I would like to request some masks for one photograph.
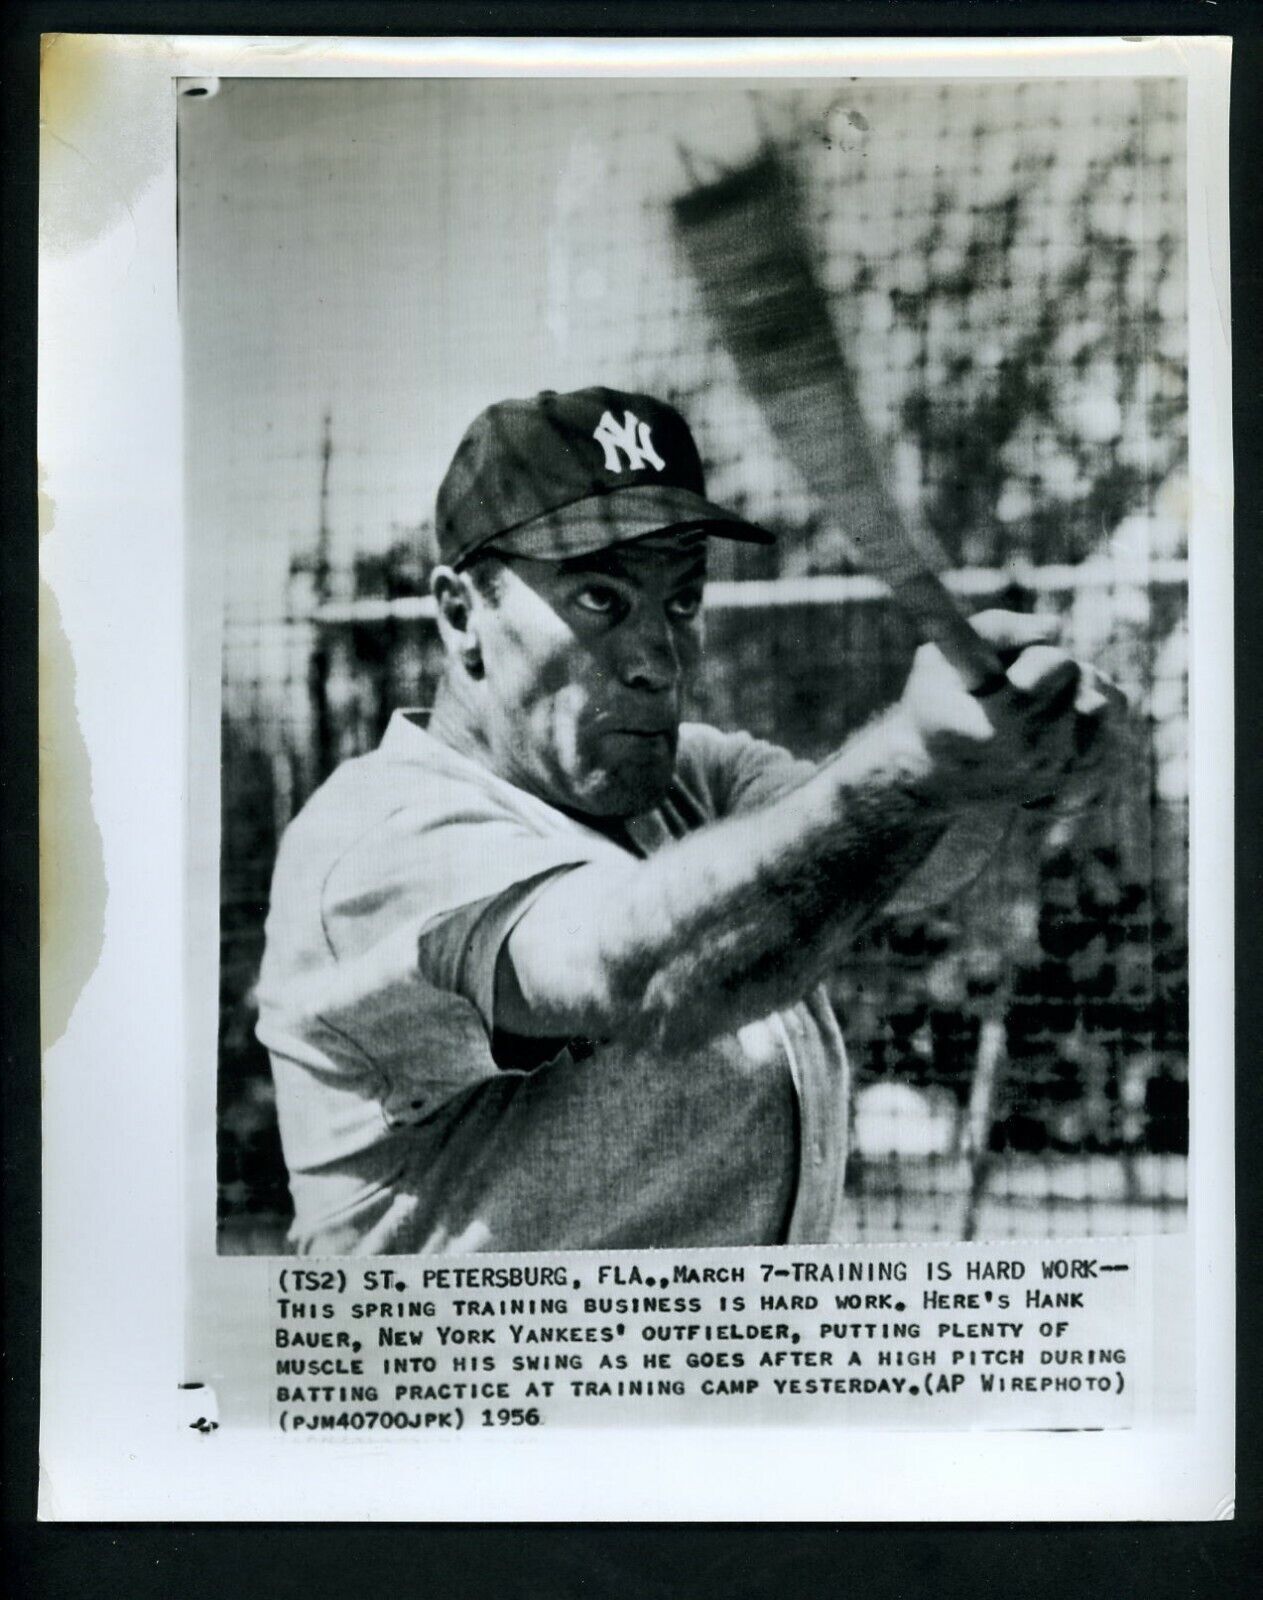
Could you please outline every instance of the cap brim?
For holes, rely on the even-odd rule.
[[[564,560],[676,528],[697,528],[712,536],[765,545],[775,543],[774,534],[687,489],[649,486],[632,486],[581,500],[494,536],[487,544],[513,554],[541,560]]]

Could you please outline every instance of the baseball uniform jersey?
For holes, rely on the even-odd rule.
[[[626,866],[628,852],[646,856],[691,829],[764,804],[804,780],[811,767],[747,735],[683,725],[672,791],[660,806],[627,824],[621,840],[561,812],[430,736],[419,712],[396,712],[378,749],[341,766],[289,826],[277,860],[259,990],[259,1035],[272,1057],[281,1135],[295,1208],[292,1242],[300,1253],[359,1254],[649,1246],[713,1246],[825,1241],[839,1232],[847,1137],[847,1070],[843,1041],[826,995],[818,988],[796,1005],[690,1051],[674,1054],[610,1041],[522,1039],[498,1030],[494,1013],[495,962],[515,923],[556,876],[583,864]]]

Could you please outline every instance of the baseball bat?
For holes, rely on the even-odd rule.
[[[889,490],[858,399],[853,374],[833,324],[826,294],[818,279],[793,177],[770,145],[751,162],[674,200],[673,225],[699,288],[703,304],[734,361],[740,379],[761,410],[773,434],[822,504],[837,516],[867,568],[886,583],[923,638],[934,641],[974,694],[991,693],[1005,682],[1004,668],[992,647],[975,632],[937,574],[947,566],[945,554],[929,536],[914,540]]]

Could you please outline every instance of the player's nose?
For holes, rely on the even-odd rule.
[[[654,620],[647,618],[627,633],[621,645],[618,667],[620,679],[629,687],[656,693],[664,693],[675,689],[681,684],[682,664],[677,642],[666,619]]]

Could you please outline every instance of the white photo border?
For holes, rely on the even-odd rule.
[[[1233,1319],[1232,1088],[1232,459],[1228,327],[1227,92],[1230,45],[1226,39],[360,40],[58,35],[45,44],[41,214],[40,448],[52,523],[40,553],[73,659],[78,727],[90,764],[89,809],[101,834],[106,892],[102,952],[64,1031],[45,1055],[44,1324],[41,1517],[62,1520],[1020,1520],[1209,1518],[1228,1514],[1232,1495]],[[189,77],[640,76],[1182,76],[1188,83],[1192,717],[1191,959],[1193,1079],[1189,1236],[1196,1259],[1196,1414],[1192,1425],[1089,1434],[878,1434],[839,1429],[635,1429],[405,1442],[351,1440],[304,1451],[280,1436],[181,1427],[188,1265],[204,1241],[214,1186],[190,1155],[213,1122],[214,1074],[185,1070],[215,1035],[218,755],[190,726],[217,725],[218,674],[199,671],[219,609],[183,543],[180,339],[176,274],[175,80]]]

